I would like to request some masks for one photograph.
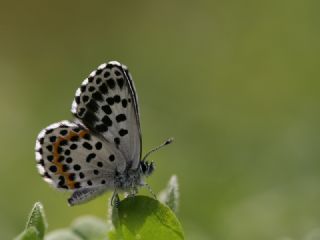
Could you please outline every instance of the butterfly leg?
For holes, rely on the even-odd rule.
[[[111,198],[111,206],[114,207],[118,208],[119,204],[120,204],[120,200],[117,190],[115,189]]]
[[[146,183],[145,182],[143,186],[147,187],[146,188],[151,194],[156,200],[157,198],[157,197],[151,188],[150,185],[149,185]]]
[[[130,189],[130,191],[127,197],[134,197],[138,192],[138,188],[136,186],[132,185]]]

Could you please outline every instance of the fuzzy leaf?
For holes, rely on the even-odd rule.
[[[71,227],[72,231],[82,239],[85,240],[107,240],[107,232],[108,232],[110,228],[106,223],[99,219],[95,217],[91,216],[86,216],[78,218],[74,221]]]
[[[108,235],[112,240],[121,239],[129,240],[134,239],[147,240],[151,239],[156,240],[180,240],[185,238],[180,223],[171,209],[152,198],[144,196],[135,196],[137,197],[127,198],[120,202],[118,209],[114,208],[113,215],[113,222],[116,229]]]
[[[178,183],[177,176],[173,175],[170,179],[167,186],[159,195],[159,200],[163,203],[167,205],[169,207],[176,213],[178,209],[179,196]]]
[[[35,227],[30,227],[26,229],[25,229],[19,236],[14,239],[16,240],[40,240],[39,233]]]
[[[40,202],[36,202],[34,206],[30,213],[27,224],[26,225],[26,229],[33,227],[37,230],[38,234],[40,239],[43,239],[45,232],[47,228],[47,224],[42,204]]]
[[[75,234],[75,233],[68,229],[62,229],[60,230],[56,230],[48,234],[45,238],[45,240],[84,240]]]

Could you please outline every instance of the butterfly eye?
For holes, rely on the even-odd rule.
[[[149,165],[148,171],[147,175],[151,175],[155,168],[154,164],[155,163],[151,161],[151,163]]]
[[[147,170],[147,166],[148,167],[146,162],[145,161],[141,161],[140,163],[142,172],[143,173],[145,174]]]

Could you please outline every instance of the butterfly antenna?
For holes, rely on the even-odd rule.
[[[163,143],[157,147],[155,147],[155,148],[151,150],[147,153],[146,154],[143,158],[142,161],[143,161],[151,154],[156,151],[157,151],[163,147],[172,143],[173,142],[173,138],[170,138],[168,139]]]

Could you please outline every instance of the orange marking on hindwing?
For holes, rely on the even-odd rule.
[[[57,168],[57,172],[54,174],[59,175],[60,175],[64,177],[66,185],[71,189],[74,189],[75,187],[75,183],[74,181],[69,179],[69,177],[71,173],[65,172],[63,170],[63,164],[60,162],[59,161],[60,154],[58,153],[58,149],[60,145],[61,141],[66,140],[66,141],[70,141],[71,138],[75,136],[79,136],[77,137],[82,138],[88,133],[86,130],[82,130],[78,133],[74,132],[75,131],[70,131],[67,136],[63,137],[59,137],[53,146],[53,156],[54,158],[52,162]]]

